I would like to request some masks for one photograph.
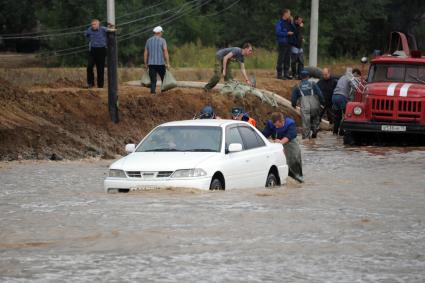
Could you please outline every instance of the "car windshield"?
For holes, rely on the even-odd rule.
[[[376,64],[371,66],[368,78],[368,82],[410,82],[425,83],[425,65],[403,64]]]
[[[221,148],[222,130],[220,127],[203,126],[163,126],[155,129],[142,143],[136,150],[136,152],[219,152]]]

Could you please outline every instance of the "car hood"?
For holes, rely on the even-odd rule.
[[[399,97],[401,96],[414,98],[421,97],[425,95],[425,84],[414,83],[394,82],[395,83],[389,82],[376,82],[374,83],[369,83],[367,86],[367,94],[369,95],[386,96],[390,96]]]
[[[174,171],[178,169],[183,169],[196,168],[199,163],[204,162],[220,154],[221,153],[201,152],[135,152],[114,162],[110,167],[112,169],[120,169],[126,171]]]

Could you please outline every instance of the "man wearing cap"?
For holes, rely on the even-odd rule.
[[[212,106],[208,105],[204,107],[203,107],[200,113],[199,118],[200,119],[216,119],[217,116],[216,115],[214,110]]]
[[[99,20],[93,19],[89,28],[85,32],[85,36],[89,41],[89,52],[87,68],[87,87],[90,88],[94,87],[94,74],[93,69],[96,64],[97,78],[97,85],[99,88],[103,88],[104,82],[104,70],[106,53],[107,39],[107,28],[100,25]]]
[[[209,91],[217,85],[223,75],[225,81],[228,81],[232,79],[230,68],[230,62],[235,61],[239,62],[241,70],[246,82],[251,86],[253,85],[251,81],[248,77],[246,73],[244,62],[245,56],[251,56],[253,52],[252,44],[248,43],[245,43],[242,48],[236,47],[232,47],[221,49],[216,53],[216,60],[213,77],[209,81],[204,87],[204,91]]]
[[[149,72],[149,76],[151,81],[151,85],[150,90],[152,94],[155,94],[156,85],[157,81],[157,76],[158,74],[163,82],[166,70],[170,66],[169,61],[169,55],[166,40],[162,37],[163,33],[163,30],[161,26],[158,26],[153,29],[154,35],[148,39],[145,46],[144,55],[144,59],[145,67]]]
[[[309,81],[309,75],[308,71],[304,70],[300,73],[302,79],[298,86],[293,89],[291,99],[292,105],[295,109],[299,99],[301,104],[302,132],[302,138],[316,138],[320,123],[320,113],[321,107],[324,103],[324,99],[321,91],[317,84]]]
[[[246,113],[242,107],[233,107],[231,110],[232,119],[234,120],[238,120],[247,122],[253,126],[256,127],[256,120],[250,117],[248,113]]]

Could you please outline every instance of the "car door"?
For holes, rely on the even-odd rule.
[[[250,187],[262,187],[265,185],[267,176],[269,169],[270,158],[270,154],[263,139],[259,136],[257,132],[248,125],[240,125],[238,129],[244,143],[244,155],[245,159],[246,169],[249,173],[247,180],[249,181]]]
[[[248,163],[245,152],[244,147],[244,142],[236,125],[231,125],[226,128],[225,135],[225,149],[226,151],[222,168],[222,172],[225,178],[226,185],[226,189],[240,188],[244,188],[249,187],[249,172],[246,167]],[[238,143],[242,145],[243,149],[242,151],[229,153],[228,148],[231,143]]]

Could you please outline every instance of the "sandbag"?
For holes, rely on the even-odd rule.
[[[177,82],[176,80],[169,70],[166,70],[165,76],[161,86],[161,92],[163,92],[171,89],[177,87]]]
[[[151,82],[150,77],[148,71],[145,71],[142,76],[141,79],[141,85],[145,87],[149,87],[148,88],[151,86]]]
[[[276,100],[265,95],[259,90],[255,88],[241,83],[235,80],[229,80],[221,87],[220,92],[223,94],[228,94],[241,97],[245,97],[245,96],[250,94],[259,97],[263,102],[267,102],[269,104],[273,106],[277,106],[277,104]]]

